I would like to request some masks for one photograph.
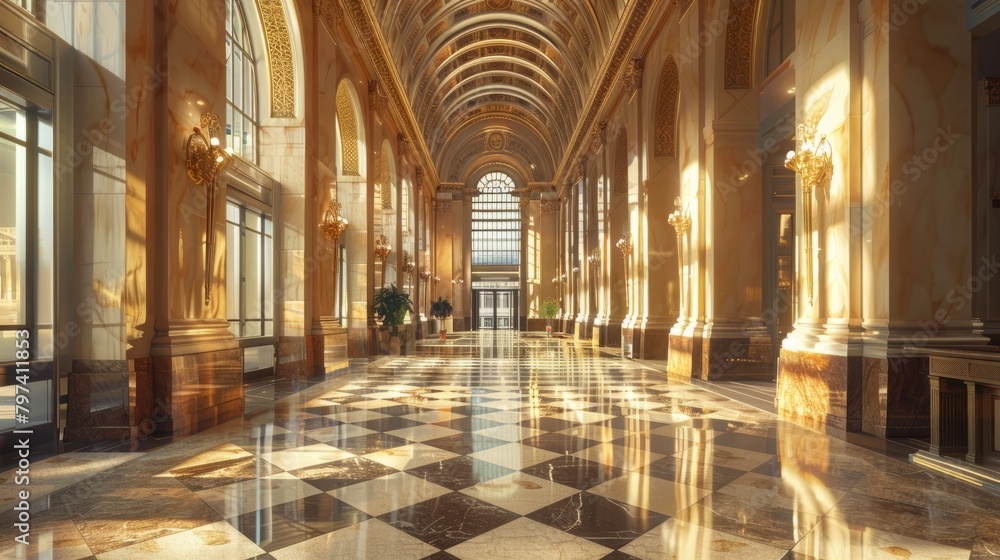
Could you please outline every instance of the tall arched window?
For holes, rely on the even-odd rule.
[[[766,33],[765,57],[766,63],[766,76],[770,75],[794,52],[795,44],[795,0],[774,0],[771,6]]]
[[[255,59],[246,22],[246,13],[240,0],[227,0],[226,48],[227,52],[227,92],[226,125],[228,146],[236,154],[252,162],[257,163],[257,143],[259,124]]]
[[[501,172],[492,172],[485,175],[478,184],[478,194],[472,202],[472,266],[518,266],[520,262],[521,234],[521,218],[519,200],[513,193],[515,186],[513,180],[507,175]]]

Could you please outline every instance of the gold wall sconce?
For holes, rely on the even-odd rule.
[[[596,268],[600,266],[601,258],[600,253],[600,249],[595,247],[590,253],[588,257],[587,256],[588,263],[592,268]]]
[[[631,232],[626,224],[626,229],[623,235],[615,245],[621,251],[623,259],[623,267],[625,275],[626,291],[626,309],[631,309],[631,294],[629,288],[629,275],[630,259],[634,249],[631,238],[632,238]]]
[[[326,212],[320,227],[322,232],[332,243],[337,244],[342,234],[347,228],[349,224],[348,220],[341,214],[342,210],[342,206],[336,199],[333,189],[331,189],[331,203]]]
[[[798,150],[789,152],[786,157],[785,166],[799,175],[802,184],[803,222],[806,260],[805,272],[809,306],[813,305],[814,298],[813,258],[812,237],[813,230],[812,219],[812,206],[813,190],[824,182],[833,173],[832,149],[824,134],[819,136],[814,126],[801,124],[797,128]]]
[[[441,279],[439,276],[435,276],[434,279],[434,286],[437,287],[439,286]]]
[[[214,227],[215,203],[218,179],[231,163],[232,155],[220,146],[218,135],[221,125],[219,117],[212,112],[206,112],[201,115],[200,123],[201,127],[193,127],[193,132],[186,141],[186,167],[189,178],[197,185],[207,189],[206,233],[205,240],[205,304],[210,304],[212,293],[212,267],[214,259],[215,247],[213,231]]]
[[[386,269],[387,259],[392,249],[387,238],[384,234],[380,234],[376,237],[375,244],[374,253],[376,261],[381,262],[382,274],[382,286],[385,287]]]
[[[687,284],[684,264],[687,257],[687,235],[690,231],[692,223],[689,209],[685,208],[680,197],[675,198],[675,211],[668,216],[668,222],[675,230],[677,236],[678,248],[678,267],[680,298],[680,310],[686,310]]]
[[[415,262],[412,261],[408,251],[404,250],[402,257],[403,258],[402,271],[406,276],[408,280],[412,281],[412,274],[415,268]]]

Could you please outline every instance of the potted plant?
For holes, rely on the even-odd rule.
[[[558,302],[552,299],[548,299],[541,304],[539,311],[540,316],[546,319],[546,332],[548,337],[552,337],[552,320],[560,313],[560,306]]]
[[[441,341],[446,341],[447,330],[445,326],[444,320],[452,315],[453,309],[452,305],[447,298],[439,297],[437,301],[432,302],[430,308],[430,314],[438,320],[439,324],[439,336]]]
[[[399,355],[400,351],[399,328],[404,322],[407,312],[412,312],[412,303],[408,293],[399,291],[397,287],[393,282],[389,287],[380,289],[374,296],[373,313],[382,323],[382,328],[390,331],[390,354]]]

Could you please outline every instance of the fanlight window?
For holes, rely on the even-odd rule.
[[[499,172],[490,172],[480,180],[478,187],[479,192],[472,204],[472,266],[518,266],[520,262],[521,236],[521,217],[519,200],[513,193],[515,186],[513,180],[506,174]]]
[[[235,154],[257,164],[257,143],[259,124],[255,59],[247,27],[245,12],[241,0],[227,0],[226,44],[227,68],[227,96],[226,119],[227,145]]]

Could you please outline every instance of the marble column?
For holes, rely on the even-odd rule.
[[[224,12],[193,4],[157,1],[154,10],[151,40],[156,44],[154,58],[166,70],[165,86],[157,91],[154,128],[155,195],[151,199],[156,210],[152,264],[156,279],[150,292],[155,295],[155,331],[151,345],[154,399],[166,412],[156,431],[174,435],[185,434],[240,416],[243,411],[242,354],[226,320],[225,276],[226,242],[224,189],[216,189],[213,215],[208,215],[208,192],[191,181],[186,170],[185,142],[195,126],[199,126],[202,110],[225,116],[225,84],[226,68]],[[213,225],[208,233],[215,245],[214,261],[205,270],[206,222]],[[212,299],[206,302],[205,283],[207,276],[212,284]]]
[[[861,213],[854,227],[861,238],[864,335],[862,382],[862,430],[882,437],[925,436],[929,434],[928,356],[905,348],[927,346],[977,349],[989,341],[978,333],[982,323],[973,314],[973,299],[1000,271],[998,255],[974,255],[968,224],[972,221],[973,180],[972,163],[973,112],[968,101],[973,94],[972,54],[964,7],[944,0],[927,0],[902,24],[891,19],[903,4],[896,0],[862,2],[859,12],[863,42],[860,134],[862,138]],[[937,89],[930,84],[950,84]]]
[[[753,171],[742,176],[738,186],[730,186],[724,179],[733,174],[732,169],[742,169],[749,154],[753,153],[759,143],[758,122],[719,120],[712,124],[705,141],[706,158],[705,163],[712,177],[718,178],[712,188],[706,191],[706,212],[705,235],[706,259],[704,269],[707,284],[705,322],[702,336],[703,344],[702,365],[698,378],[715,380],[738,379],[773,379],[770,354],[771,343],[762,320],[762,206],[760,166],[753,166]],[[728,92],[728,96],[742,95],[748,97],[757,96],[755,92]]]

